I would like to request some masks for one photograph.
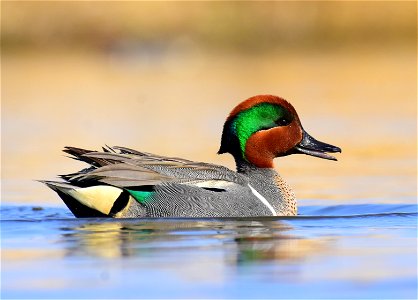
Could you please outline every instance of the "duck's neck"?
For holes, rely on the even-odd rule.
[[[276,211],[278,215],[297,215],[297,210],[296,201],[294,193],[290,187],[276,171],[274,168],[260,168],[248,162],[244,161],[236,160],[237,172],[243,174],[249,178],[250,185],[264,197],[266,198]]]
[[[274,169],[270,168],[260,168],[249,162],[243,159],[239,159],[235,158],[236,165],[237,171],[238,173],[247,174],[251,173],[258,170],[273,170],[274,172]]]

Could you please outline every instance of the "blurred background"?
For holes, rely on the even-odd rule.
[[[337,163],[300,155],[276,159],[277,169],[293,187],[302,204],[313,204],[331,201],[346,203],[416,203],[417,141],[416,123],[417,101],[417,2],[101,2],[100,2],[1,2],[1,142],[2,202],[63,205],[56,195],[34,180],[55,179],[55,175],[74,172],[84,165],[65,157],[60,150],[67,145],[96,149],[104,145],[121,145],[160,154],[216,163],[235,168],[232,157],[217,155],[223,123],[230,110],[243,99],[259,94],[274,94],[288,99],[296,108],[306,131],[319,140],[339,146],[344,150]]]

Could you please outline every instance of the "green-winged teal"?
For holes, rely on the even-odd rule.
[[[273,158],[281,156],[302,153],[326,159],[337,160],[326,152],[341,152],[340,148],[317,141],[304,130],[293,106],[284,99],[270,95],[260,95],[248,99],[234,108],[224,124],[219,154],[230,153],[235,159],[237,173],[222,166],[141,152],[123,147],[107,147],[100,151],[91,151],[67,146],[64,151],[77,159],[87,163],[91,166],[76,173],[60,176],[67,182],[42,181],[58,194],[76,217],[112,217],[116,218],[139,217],[240,217],[297,215],[296,199],[292,190],[273,168]]]

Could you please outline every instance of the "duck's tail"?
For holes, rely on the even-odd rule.
[[[131,195],[126,191],[116,187],[106,185],[102,185],[87,187],[78,187],[67,183],[51,181],[40,181],[57,193],[71,211],[76,217],[115,217],[116,215],[125,214],[129,209],[131,201]]]

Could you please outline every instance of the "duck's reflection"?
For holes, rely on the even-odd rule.
[[[63,228],[63,242],[67,244],[65,247],[69,256],[91,256],[110,259],[125,257],[160,258],[163,262],[178,257],[178,260],[186,261],[188,257],[204,261],[221,257],[224,263],[240,265],[255,262],[272,260],[285,261],[302,260],[312,254],[325,249],[325,245],[323,241],[298,237],[290,225],[280,220],[268,218],[264,219],[255,220],[235,219],[161,219],[111,220],[77,221],[75,225]]]

